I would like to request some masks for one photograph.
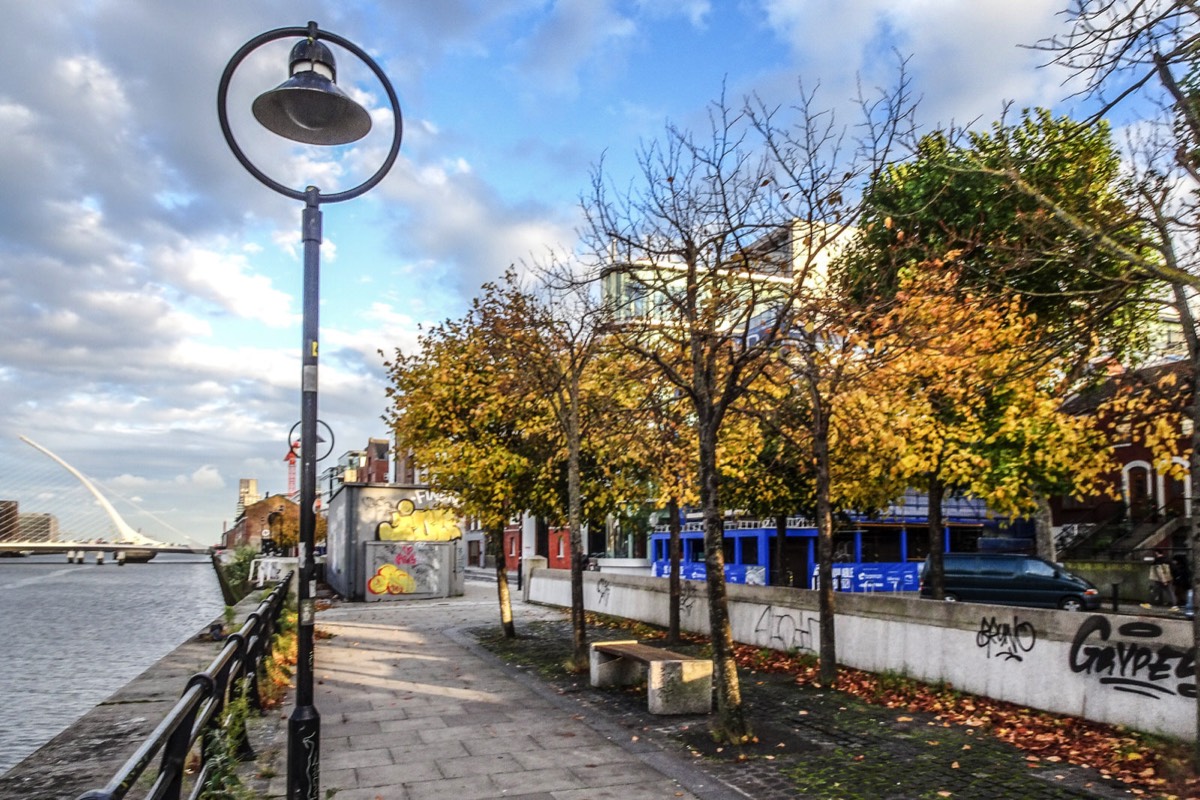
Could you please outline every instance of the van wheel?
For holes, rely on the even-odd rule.
[[[945,602],[958,602],[959,599],[957,595],[953,593],[945,593],[943,598]]]
[[[1074,611],[1082,611],[1083,605],[1080,599],[1075,597],[1066,597],[1059,602],[1058,607],[1063,610]]]

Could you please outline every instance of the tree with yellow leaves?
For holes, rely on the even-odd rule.
[[[462,514],[480,519],[487,534],[490,554],[494,557],[502,627],[506,636],[516,636],[502,546],[504,528],[509,519],[528,509],[547,505],[546,468],[558,447],[556,427],[543,406],[527,403],[517,379],[521,369],[497,333],[505,329],[500,288],[489,284],[464,319],[441,322],[422,335],[419,352],[407,355],[397,350],[393,359],[385,363],[391,383],[386,392],[392,404],[386,416],[400,446],[410,449],[433,490],[455,498]]]
[[[949,490],[981,498],[998,513],[1013,517],[1031,517],[1038,511],[1040,499],[1050,494],[1085,496],[1100,491],[1102,474],[1109,468],[1107,445],[1092,419],[1071,415],[1062,410],[1064,375],[1039,338],[1037,322],[1018,299],[989,297],[965,290],[953,266],[934,261],[902,285],[895,308],[882,322],[881,331],[907,343],[901,355],[879,373],[877,388],[895,403],[889,426],[904,444],[896,470],[909,484],[929,494],[930,570],[926,577],[935,597],[942,597],[943,499]]]
[[[628,383],[620,353],[607,346],[607,309],[592,295],[594,287],[575,279],[568,264],[553,263],[544,269],[539,283],[525,289],[511,270],[493,292],[495,326],[490,332],[492,350],[503,353],[503,363],[513,370],[510,386],[530,407],[536,407],[553,425],[553,439],[561,445],[548,461],[546,479],[554,490],[538,494],[545,502],[530,509],[552,518],[566,517],[570,533],[573,648],[572,662],[576,669],[586,669],[589,657],[584,616],[583,575],[584,562],[583,531],[585,524],[595,530],[618,503],[634,494],[639,502],[644,496],[643,470],[631,459],[625,445],[629,431],[624,384]]]

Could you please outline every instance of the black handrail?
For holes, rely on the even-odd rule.
[[[250,705],[260,710],[257,683],[258,670],[274,634],[292,576],[289,572],[247,618],[240,630],[229,635],[222,650],[205,670],[192,676],[178,701],[144,742],[116,773],[104,788],[85,792],[76,800],[122,800],[138,781],[161,750],[161,757],[156,778],[145,798],[149,800],[178,800],[182,797],[184,770],[188,755],[199,741],[201,765],[194,781],[191,798],[198,797],[212,766],[204,739],[206,734],[218,726],[226,703],[241,684],[241,690],[247,692]],[[241,755],[254,757],[248,743],[243,741]]]

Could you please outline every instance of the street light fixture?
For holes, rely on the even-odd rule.
[[[219,122],[226,142],[241,165],[265,186],[291,199],[305,202],[301,225],[304,253],[300,447],[301,451],[297,659],[295,708],[289,720],[287,794],[288,800],[317,800],[319,785],[319,749],[320,717],[313,703],[314,562],[317,446],[319,259],[321,239],[321,204],[352,200],[377,185],[390,170],[398,154],[402,133],[402,119],[399,104],[390,81],[372,58],[357,45],[310,22],[307,27],[282,28],[263,33],[247,42],[232,56],[221,77],[217,97]],[[336,69],[332,52],[321,39],[345,49],[369,67],[386,91],[395,123],[390,149],[377,171],[355,188],[324,195],[311,184],[302,191],[275,181],[253,164],[236,142],[227,117],[227,93],[232,76],[244,59],[264,44],[287,38],[300,38],[289,58],[289,78],[276,88],[263,93],[252,105],[253,114],[263,126],[282,137],[305,144],[342,145],[357,141],[371,130],[370,114],[336,86]]]

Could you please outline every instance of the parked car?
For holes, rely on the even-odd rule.
[[[1087,580],[1071,573],[1062,567],[1039,557],[1027,555],[980,553],[945,553],[944,558],[944,600],[952,602],[958,601],[1056,608],[1067,610],[1094,610],[1100,607],[1101,599],[1097,588]],[[928,557],[921,570],[920,596],[928,598],[933,595],[925,579],[929,566]]]

